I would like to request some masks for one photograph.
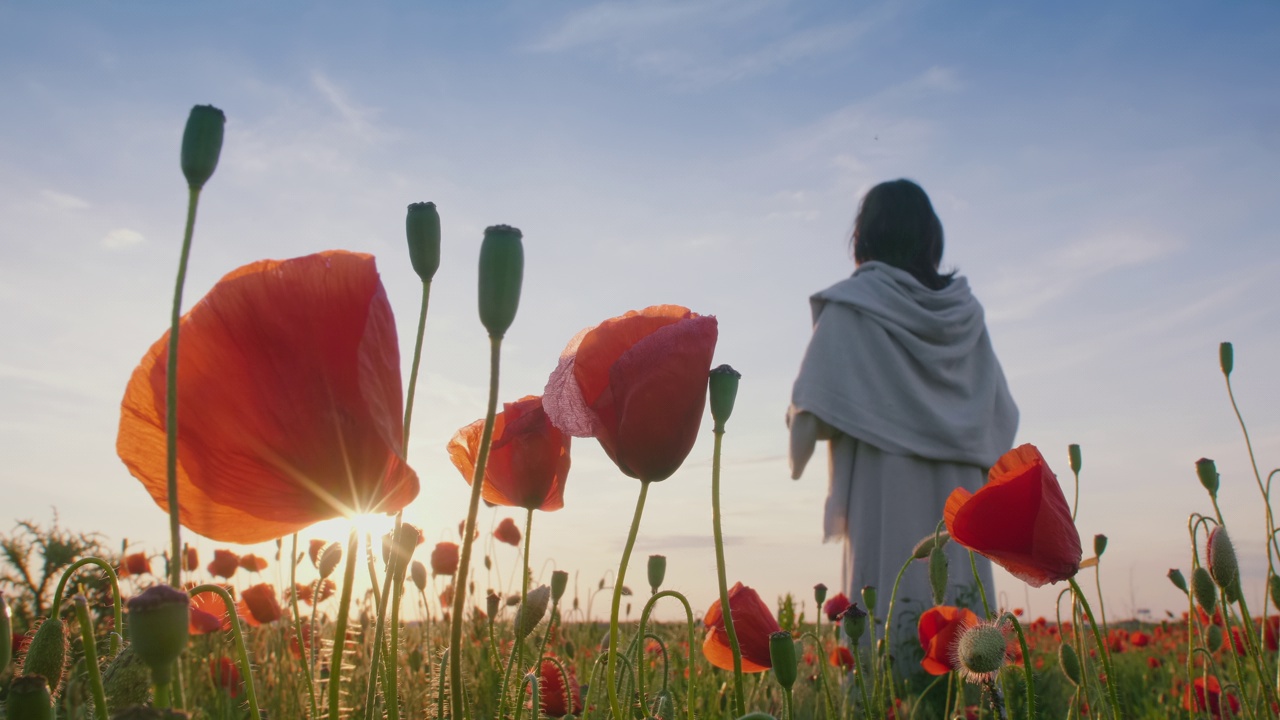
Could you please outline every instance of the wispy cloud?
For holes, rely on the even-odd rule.
[[[111,231],[101,239],[101,245],[110,250],[119,250],[124,249],[138,245],[145,241],[145,237],[139,232],[126,228],[119,228]]]
[[[348,97],[347,93],[325,74],[319,71],[314,71],[311,78],[312,84],[330,106],[342,119],[346,127],[354,134],[368,141],[376,140],[379,135],[373,121],[378,112],[375,108],[361,107]]]
[[[91,207],[90,203],[76,196],[49,189],[44,189],[40,195],[41,199],[46,206],[58,209],[69,210],[80,210],[87,209]]]

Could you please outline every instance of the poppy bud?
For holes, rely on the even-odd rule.
[[[656,594],[665,579],[667,560],[665,555],[649,555],[647,569],[648,579],[652,593]]]
[[[868,613],[859,608],[856,603],[853,603],[842,613],[840,618],[843,631],[850,640],[851,645],[856,646],[864,632],[866,627]]]
[[[427,579],[427,573],[425,565],[421,562],[416,560],[411,563],[410,572],[412,581],[420,592],[424,592]]]
[[[966,629],[957,641],[956,654],[962,676],[973,682],[992,677],[1003,667],[1005,661],[1007,641],[1003,632],[998,625],[985,622]]]
[[[408,205],[406,220],[406,232],[411,263],[415,272],[424,283],[432,280],[439,267],[441,238],[440,221],[434,202],[421,202]]]
[[[490,619],[494,619],[501,608],[502,598],[493,591],[491,589],[486,596],[486,605],[487,613]]]
[[[1081,668],[1079,658],[1073,646],[1064,642],[1059,646],[1059,666],[1064,674],[1072,684],[1078,687],[1081,683]]]
[[[1211,498],[1216,498],[1219,489],[1220,479],[1219,475],[1216,469],[1216,464],[1212,459],[1202,458],[1196,461],[1196,472],[1200,482],[1210,494]]]
[[[526,596],[524,602],[520,604],[515,621],[515,629],[517,641],[523,640],[534,630],[545,614],[550,596],[550,588],[544,585],[529,591]]]
[[[874,614],[877,601],[877,589],[873,586],[869,585],[863,587],[861,593],[864,603],[867,607],[867,611]]]
[[[1206,631],[1206,641],[1208,648],[1212,651],[1216,651],[1222,647],[1225,639],[1225,633],[1222,627],[1217,625],[1210,625]]]
[[[1100,557],[1104,552],[1107,546],[1108,538],[1103,534],[1096,534],[1094,538],[1094,546],[1095,556],[1100,558]]]
[[[524,262],[521,231],[507,225],[497,225],[486,228],[480,252],[479,271],[479,312],[482,323],[492,338],[501,338],[513,322],[520,299]]]
[[[816,583],[814,589],[815,604],[820,608],[823,606],[827,595],[828,588],[822,583]]]
[[[772,669],[776,679],[783,688],[790,689],[793,685],[797,677],[798,666],[795,645],[790,632],[784,630],[771,633],[769,637],[769,644]]]
[[[138,656],[131,645],[127,645],[111,660],[102,673],[103,686],[109,712],[114,713],[129,706],[145,704],[148,700],[151,689],[150,673],[146,665]]]
[[[948,581],[948,560],[940,543],[931,550],[929,557],[929,573],[934,605],[942,605],[945,598],[945,594]]]
[[[552,571],[551,584],[551,595],[553,603],[558,603],[563,596],[567,588],[567,583],[570,575],[565,571],[559,570]]]
[[[50,617],[40,625],[28,646],[22,668],[22,675],[38,675],[45,678],[51,693],[56,694],[61,684],[68,656],[68,642],[64,624],[56,617]]]
[[[725,431],[725,425],[733,410],[741,374],[725,363],[710,371],[709,388],[711,411],[714,422],[714,432],[721,433]]]
[[[170,681],[173,664],[186,645],[189,637],[189,615],[190,599],[186,593],[166,585],[157,585],[149,588],[128,601],[129,617],[128,628],[132,648],[151,670],[154,684],[163,684]]]
[[[1187,584],[1184,576],[1179,569],[1172,568],[1168,571],[1167,576],[1172,583],[1185,594],[1189,592]]]
[[[1070,444],[1068,447],[1069,459],[1070,467],[1074,474],[1078,475],[1082,466],[1081,447],[1077,444]]]
[[[1191,588],[1197,603],[1208,613],[1212,614],[1216,606],[1217,596],[1213,581],[1209,573],[1202,565],[1193,570],[1191,578]]]
[[[1269,596],[1274,607],[1280,610],[1280,575],[1269,575],[1268,582],[1268,586]]]
[[[1208,537],[1206,550],[1208,570],[1217,585],[1231,595],[1239,578],[1238,562],[1231,542],[1224,527],[1218,526],[1211,531]]]
[[[51,720],[55,717],[52,698],[47,680],[43,675],[20,675],[13,678],[9,686],[5,707],[6,717],[27,720]]]
[[[189,115],[184,132],[181,150],[181,166],[190,188],[201,189],[213,173],[218,163],[224,135],[225,115],[221,110],[210,105],[194,106]]]
[[[0,673],[6,668],[12,658],[12,642],[4,642],[4,639],[12,637],[12,626],[10,610],[3,591],[0,589]]]
[[[1228,342],[1220,342],[1219,353],[1220,367],[1224,375],[1229,377],[1233,369],[1233,348],[1232,343]]]
[[[343,551],[340,543],[334,542],[329,545],[324,551],[320,558],[318,569],[322,580],[332,574],[341,560]]]
[[[913,559],[918,560],[929,558],[935,543],[935,534],[930,534],[918,542],[913,549],[912,554]],[[950,537],[949,532],[943,531],[936,534],[936,543],[940,547],[946,544]]]

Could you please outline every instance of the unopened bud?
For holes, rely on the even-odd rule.
[[[507,225],[497,225],[486,228],[480,252],[479,271],[479,312],[482,323],[492,338],[501,338],[510,327],[516,314],[521,294],[524,260],[521,231]]]
[[[667,558],[663,555],[656,555],[649,555],[647,568],[648,580],[651,587],[651,592],[656,594],[664,581],[667,564]]]
[[[841,626],[851,645],[856,647],[866,629],[868,613],[858,607],[857,603],[853,603],[840,615]]]
[[[1102,534],[1096,534],[1094,537],[1094,552],[1095,556],[1100,558],[1107,546],[1108,539],[1106,535]]]
[[[1235,586],[1239,579],[1239,570],[1237,558],[1225,527],[1218,526],[1211,531],[1207,539],[1206,550],[1208,570],[1216,584],[1230,595],[1235,590]]]
[[[542,585],[528,592],[524,602],[520,604],[515,621],[515,629],[517,641],[522,640],[534,630],[545,614],[550,597],[550,590],[548,586]]]
[[[1219,353],[1220,367],[1225,377],[1229,377],[1233,369],[1234,360],[1233,359],[1233,348],[1232,343],[1228,342],[1220,342]]]
[[[1197,476],[1201,484],[1208,492],[1213,500],[1216,498],[1220,484],[1220,477],[1216,469],[1216,464],[1212,459],[1202,458],[1195,462]]]
[[[873,586],[869,585],[863,587],[861,593],[864,603],[867,607],[868,613],[874,613],[877,602],[877,589]]]
[[[948,559],[940,543],[931,550],[929,557],[929,574],[934,604],[939,605],[943,604],[948,582]]]
[[[795,645],[790,632],[784,630],[771,633],[769,637],[769,644],[772,670],[778,682],[782,687],[790,689],[797,679],[798,667]]]
[[[1082,458],[1081,449],[1078,444],[1070,444],[1068,447],[1069,461],[1069,465],[1074,474],[1078,475],[1082,467]]]
[[[818,608],[821,609],[825,601],[827,595],[828,589],[826,585],[822,583],[817,583],[814,587],[814,592],[815,602]]]
[[[558,603],[566,591],[569,575],[566,571],[560,570],[556,570],[552,572],[551,581],[551,597],[553,603]]]
[[[970,679],[991,677],[1003,667],[1005,661],[1007,642],[1003,632],[998,625],[983,622],[962,632],[956,646],[956,653],[963,675]]]
[[[1213,580],[1208,571],[1202,565],[1193,570],[1191,578],[1191,588],[1197,604],[1207,613],[1212,614],[1216,607],[1217,595]]]
[[[427,581],[427,571],[425,565],[421,562],[416,560],[411,563],[410,569],[410,573],[412,581],[415,586],[420,592],[424,592]]]
[[[1073,646],[1064,642],[1059,646],[1059,667],[1071,683],[1079,688],[1082,680],[1081,669],[1079,658]]]
[[[1189,592],[1187,584],[1184,576],[1179,569],[1172,568],[1168,571],[1167,576],[1172,583],[1185,594]]]
[[[411,263],[415,272],[424,283],[432,280],[439,267],[441,239],[440,219],[435,204],[431,202],[421,202],[408,205],[406,220],[406,232]]]
[[[714,432],[721,433],[725,432],[725,424],[732,413],[740,380],[741,374],[725,363],[710,371],[709,388],[711,412],[714,422]]]
[[[1206,641],[1208,648],[1212,651],[1216,651],[1223,646],[1225,639],[1225,633],[1222,627],[1217,625],[1210,625],[1206,631]]]
[[[950,537],[948,532],[943,531],[935,534],[930,534],[918,542],[913,549],[911,557],[915,560],[923,560],[929,558],[935,544],[940,547],[946,544]]]
[[[103,687],[109,713],[115,713],[124,708],[135,705],[141,705],[147,702],[151,688],[150,670],[133,649],[131,644],[126,646],[111,660],[102,673]]]
[[[153,683],[160,684],[169,682],[174,662],[186,646],[189,636],[189,614],[190,600],[186,593],[166,585],[156,585],[145,590],[128,601],[129,617],[128,627],[130,639],[133,649],[152,671]]]
[[[502,602],[502,598],[491,589],[486,596],[486,607],[487,613],[490,619],[494,619],[501,608]]]
[[[27,674],[14,677],[9,686],[5,705],[6,711],[5,717],[24,720],[51,720],[55,717],[52,698],[48,682],[44,676]]]
[[[28,646],[22,668],[22,675],[39,675],[46,679],[50,693],[56,696],[62,681],[68,656],[68,641],[64,624],[58,617],[50,617],[39,626]]]
[[[212,175],[218,163],[223,142],[225,115],[221,110],[210,105],[192,107],[184,131],[181,150],[181,166],[190,188],[200,189]]]
[[[326,578],[333,573],[342,558],[343,551],[340,543],[334,542],[329,545],[324,551],[320,558],[318,569],[322,579]]]

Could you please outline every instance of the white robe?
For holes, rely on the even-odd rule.
[[[793,389],[791,416],[807,411],[837,431],[830,443],[830,484],[824,519],[824,540],[842,539],[846,545],[842,589],[855,602],[866,584],[878,588],[877,617],[884,618],[897,575],[918,542],[935,531],[949,493],[959,486],[975,492],[985,482],[987,469],[1012,446],[1019,416],[987,333],[982,308],[961,276],[941,290],[930,290],[903,270],[875,261],[863,263],[852,276],[810,297],[814,332]],[[919,614],[933,605],[926,562],[911,562],[898,587],[892,643],[895,656],[919,656],[915,627]],[[982,609],[966,550],[949,542],[950,580],[944,603]],[[993,610],[996,604],[990,562],[978,556],[978,570]],[[806,458],[793,458],[797,477]]]

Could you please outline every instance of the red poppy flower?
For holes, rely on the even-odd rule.
[[[217,549],[214,552],[214,558],[207,568],[210,574],[218,577],[229,578],[235,574],[239,567],[239,556],[229,550]]]
[[[934,606],[920,615],[918,626],[918,637],[925,654],[920,666],[931,675],[943,675],[957,669],[953,649],[963,630],[979,623],[977,615],[968,609],[949,606]]]
[[[769,636],[781,629],[773,615],[754,589],[737,582],[729,591],[729,604],[742,658],[742,668],[744,672],[761,672],[769,669],[771,665]],[[704,625],[709,629],[702,648],[704,656],[716,667],[733,671],[733,657],[728,635],[724,623],[720,601],[716,600],[704,615]]]
[[[403,459],[401,371],[394,319],[372,257],[338,250],[289,260],[256,262],[229,273],[181,320],[178,391],[184,412],[179,413],[178,444],[179,517],[187,528],[212,539],[249,544],[282,537],[325,519],[347,514],[396,511],[417,496],[419,480]],[[117,453],[159,506],[168,509],[165,433],[168,333],[152,346],[131,377],[123,400]]]
[[[308,623],[302,623],[300,627],[303,645],[299,645],[297,633],[290,633],[290,653],[296,659],[302,659],[304,650],[309,654],[311,649],[311,625]]]
[[[210,676],[215,686],[235,697],[239,694],[241,686],[241,677],[238,667],[230,658],[224,656],[217,659],[210,658]]]
[[[122,560],[119,570],[120,576],[125,576],[147,574],[151,574],[151,569],[149,559],[146,554],[142,552],[127,554]]]
[[[495,529],[493,533],[494,537],[499,541],[514,546],[519,546],[522,539],[522,534],[512,518],[504,518]]]
[[[844,593],[837,593],[836,595],[828,599],[823,606],[823,611],[830,621],[834,622],[838,620],[841,614],[851,606],[851,602]]]
[[[437,544],[431,555],[431,567],[434,575],[452,576],[457,570],[459,562],[459,549],[457,544],[450,542],[442,542]]]
[[[201,635],[230,629],[230,620],[228,611],[222,598],[213,592],[203,592],[191,597],[189,605],[189,632],[193,635]]]
[[[1260,618],[1255,621],[1262,624],[1262,628],[1264,641],[1266,647],[1270,652],[1274,653],[1280,650],[1280,615],[1268,615],[1264,625]]]
[[[1195,678],[1193,685],[1194,691],[1189,687],[1185,689],[1183,697],[1183,707],[1188,710],[1207,711],[1215,718],[1221,718],[1223,705],[1221,688],[1218,680],[1213,676]],[[1228,693],[1226,697],[1233,716],[1239,715],[1240,703],[1234,695]]]
[[[581,332],[567,346],[544,391],[543,404],[554,425],[574,437],[596,437],[605,451],[624,474],[648,482],[665,480],[678,469],[694,445],[705,407],[709,371],[718,334],[716,318],[698,315],[681,306],[665,305],[629,312]]]
[[[495,416],[491,445],[486,465],[482,496],[489,504],[547,511],[562,509],[565,483],[570,466],[570,437],[554,426],[544,410],[541,397],[530,395],[512,403],[506,403],[502,412]],[[472,482],[485,422],[482,418],[458,430],[446,447],[450,458],[468,483]]]
[[[1144,647],[1150,644],[1151,638],[1148,634],[1142,631],[1135,630],[1129,633],[1128,639],[1131,645],[1135,647]]]
[[[842,646],[835,646],[832,650],[829,656],[828,661],[830,665],[844,669],[852,669],[854,666],[854,658],[849,648]]]
[[[253,626],[268,624],[282,618],[283,612],[278,602],[275,588],[265,582],[250,587],[243,591],[238,606],[239,615]]]
[[[550,717],[562,717],[571,712],[575,715],[581,715],[583,708],[580,690],[572,663],[564,663],[568,678],[564,677],[556,663],[549,659],[543,659],[539,667],[539,704],[543,715]],[[532,686],[526,692],[532,695]]]
[[[268,561],[255,554],[247,554],[239,557],[239,566],[247,571],[254,572],[259,572],[267,567]]]
[[[1082,553],[1079,535],[1071,517],[1071,512],[1055,476],[1038,450],[1029,443],[1005,453],[991,470],[986,484],[974,494],[960,487],[953,491],[945,504],[944,517],[949,536],[961,545],[987,557],[1033,587],[1072,578],[1079,569]]]

